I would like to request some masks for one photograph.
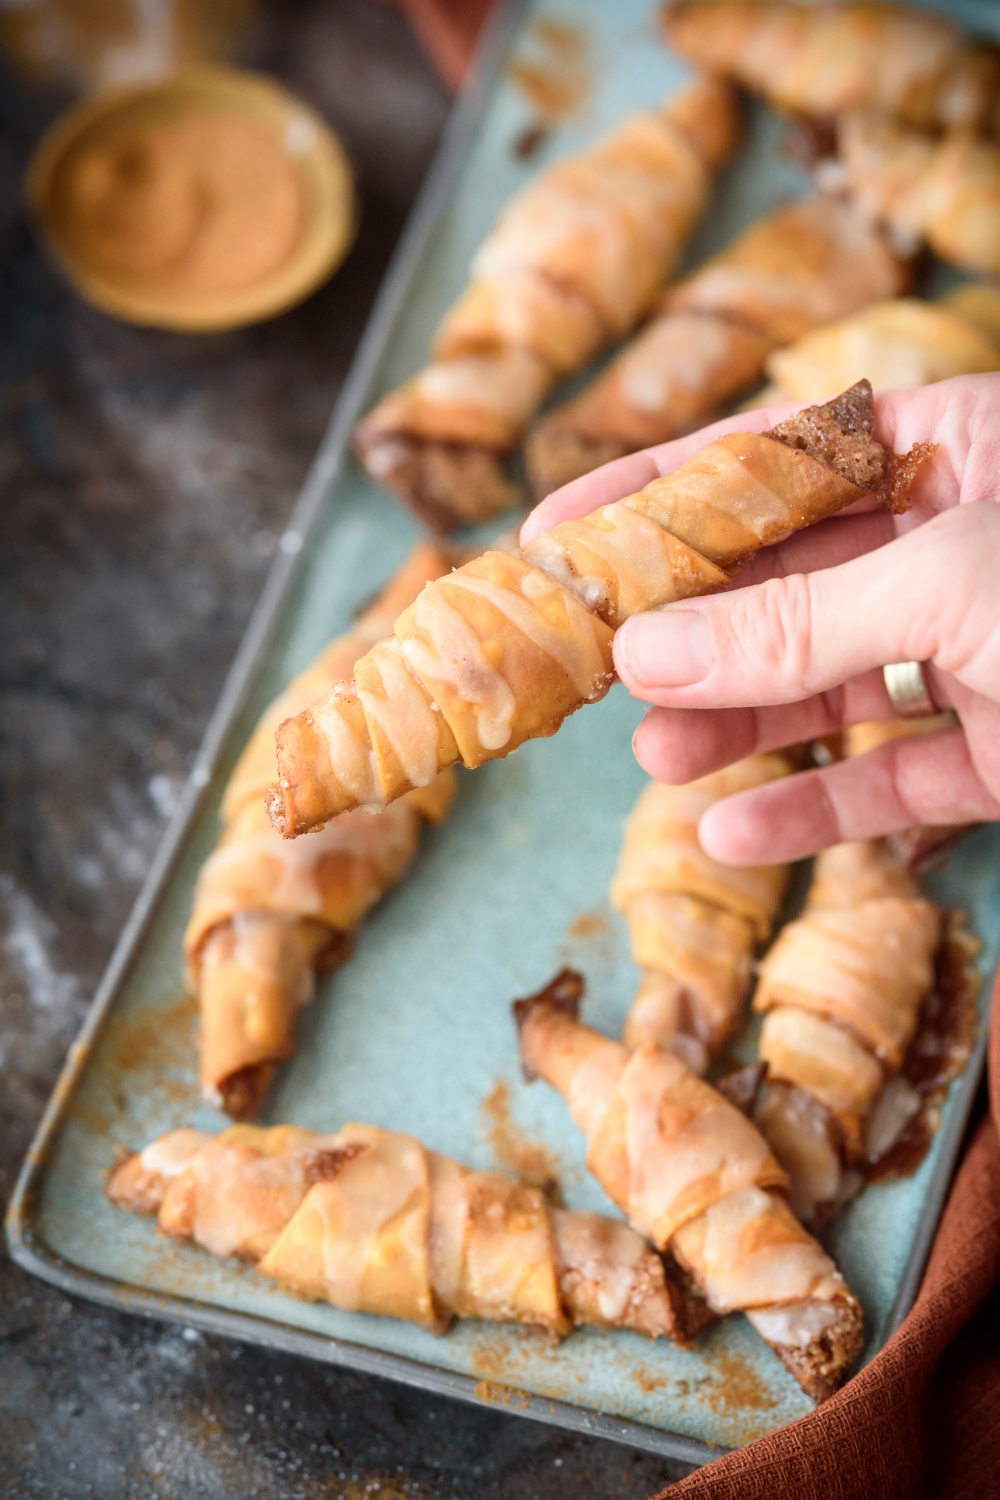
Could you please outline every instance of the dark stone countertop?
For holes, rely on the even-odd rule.
[[[0,1196],[6,1198],[51,1086],[129,909],[194,753],[446,114],[447,100],[396,11],[377,0],[288,0],[264,13],[246,42],[244,60],[272,69],[320,108],[341,132],[359,173],[364,215],[360,238],[342,271],[302,308],[257,329],[200,339],[128,328],[83,305],[50,270],[21,206],[21,173],[34,141],[66,101],[6,73],[0,98],[0,272],[5,329],[0,347],[0,906]],[[390,1500],[477,1495],[526,1500],[548,1496],[647,1495],[684,1471],[680,1466],[510,1416],[429,1397],[401,1386],[98,1309],[63,1296],[0,1258],[0,1490],[7,1500],[87,1496],[179,1500],[389,1495]]]

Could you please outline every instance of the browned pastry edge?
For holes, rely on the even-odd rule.
[[[669,1251],[658,1253],[665,1269],[665,1282],[674,1312],[678,1331],[676,1342],[691,1345],[704,1330],[719,1320],[719,1316],[709,1305],[687,1270],[679,1264]]]
[[[162,1180],[159,1174],[153,1172],[139,1173],[132,1181],[127,1193],[117,1190],[121,1182],[126,1169],[140,1154],[118,1145],[112,1163],[105,1176],[104,1193],[108,1200],[135,1213],[144,1214],[154,1214],[158,1212],[162,1199]]]
[[[512,1008],[519,1035],[535,1009],[543,1005],[578,1020],[580,1005],[586,986],[583,976],[578,971],[565,966],[545,987],[530,996],[513,1001]],[[526,1081],[534,1081],[535,1077],[522,1057],[522,1070]]]
[[[404,434],[379,435],[367,440],[363,423],[355,435],[355,452],[366,472],[371,472],[371,459],[381,445],[390,459],[378,478],[438,534],[446,534],[461,526],[487,520],[511,508],[520,499],[520,490],[503,473],[503,454],[484,446],[434,441]]]
[[[874,495],[896,514],[907,509],[909,488],[916,471],[936,450],[936,444],[919,442],[905,455],[894,455],[875,439],[873,391],[869,380],[863,379],[825,405],[808,407],[767,431],[764,435],[806,453],[822,462],[834,472],[856,485],[861,493]]]
[[[768,1072],[768,1062],[758,1061],[730,1073],[715,1082],[714,1086],[718,1092],[747,1117],[752,1118],[756,1104]]]
[[[863,1328],[860,1307],[856,1307],[855,1317],[845,1326],[840,1324],[816,1337],[805,1347],[775,1343],[768,1344],[793,1375],[804,1391],[819,1404],[831,1397],[843,1384],[845,1375],[860,1353],[863,1345]],[[849,1304],[836,1302],[832,1305],[847,1308]]]
[[[259,1111],[273,1079],[277,1065],[273,1062],[263,1062],[248,1065],[232,1073],[219,1084],[220,1106],[229,1117],[236,1121],[248,1121],[253,1119]]]
[[[338,1148],[320,1148],[310,1154],[304,1162],[304,1179],[310,1185],[333,1180],[347,1163],[370,1148],[360,1142],[354,1142]]]

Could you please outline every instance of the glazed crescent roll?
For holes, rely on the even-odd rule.
[[[350,631],[333,642],[265,712],[231,776],[222,803],[223,828],[217,847],[200,872],[184,944],[189,980],[201,1003],[200,1073],[203,1096],[238,1119],[257,1111],[278,1063],[293,1055],[298,1010],[313,997],[316,972],[333,967],[348,955],[351,938],[374,903],[401,878],[415,856],[423,825],[446,816],[453,794],[453,773],[447,771],[376,818],[361,812],[347,813],[299,844],[291,846],[273,831],[263,802],[274,773],[274,733],[278,724],[348,673],[428,581],[446,572],[451,563],[440,548],[422,544]]]
[[[980,139],[966,130],[951,130],[940,136],[928,135],[868,113],[859,113],[840,120],[837,133],[838,160],[830,167],[822,164],[819,178],[845,184],[863,210],[890,228],[899,243],[914,247],[924,240],[940,257],[973,272],[1000,273],[1000,144]]]
[[[505,457],[519,442],[528,423],[556,382],[582,368],[601,348],[624,335],[643,313],[674,266],[708,199],[713,173],[733,151],[740,127],[733,93],[722,81],[702,77],[657,110],[632,116],[586,151],[548,167],[510,202],[473,260],[469,286],[438,328],[430,363],[404,385],[386,395],[359,425],[354,443],[360,463],[373,478],[392,489],[432,525],[444,530],[487,519],[512,505],[518,494],[504,472]]]
[[[677,1054],[694,1073],[702,1074],[737,1030],[750,983],[753,952],[769,937],[788,878],[788,865],[739,868],[720,864],[705,853],[698,839],[699,818],[719,799],[787,775],[792,767],[782,755],[753,756],[685,786],[673,787],[651,782],[641,794],[629,818],[619,864],[610,889],[612,903],[627,919],[634,959],[643,973],[621,1039],[630,1050],[647,1043]]]
[[[526,444],[527,465],[536,499],[613,458],[668,440],[699,426],[760,380],[770,352],[820,325],[905,290],[910,268],[889,246],[881,229],[844,199],[822,194],[768,213],[715,256],[662,296],[657,314],[580,394],[549,412],[535,425]],[[823,396],[852,384],[857,377],[822,389]]]
[[[540,1191],[494,1173],[478,1172],[425,1148],[412,1136],[352,1123],[332,1135],[288,1126],[235,1125],[216,1137],[189,1128],[169,1133],[116,1164],[105,1187],[111,1201],[133,1212],[156,1214],[161,1233],[194,1242],[216,1256],[241,1256],[296,1295],[356,1311],[399,1317],[441,1334],[457,1316],[533,1325],[557,1337],[582,1324],[686,1340],[711,1315],[665,1274],[662,1262],[627,1225],[603,1216],[552,1209]]]
[[[861,312],[818,329],[768,357],[766,369],[771,382],[765,401],[816,399],[865,375],[876,389],[909,389],[960,375],[1000,369],[1000,341],[973,324],[970,318],[948,305],[909,297],[877,303]],[[1000,306],[1000,291],[994,293]]]
[[[920,444],[906,457],[894,457],[875,441],[871,389],[863,382],[825,407],[811,408],[764,434],[734,433],[716,439],[669,475],[655,480],[642,491],[532,540],[519,554],[487,553],[428,586],[396,622],[395,633],[358,661],[353,682],[342,683],[278,729],[279,782],[267,794],[273,824],[286,837],[293,837],[354,806],[382,806],[413,788],[429,784],[440,770],[460,760],[470,768],[507,755],[528,739],[554,734],[569,713],[606,695],[613,679],[612,640],[616,627],[636,612],[725,587],[744,559],[871,492],[903,509],[914,470],[933,449]]]
[[[580,976],[565,970],[544,992],[515,1004],[525,1076],[542,1078],[564,1096],[574,1120],[587,1138],[587,1166],[636,1230],[683,1268],[716,1314],[743,1310],[808,1394],[821,1401],[841,1384],[862,1343],[862,1310],[828,1256],[796,1220],[785,1201],[788,1178],[755,1125],[723,1095],[692,1073],[678,1057],[646,1044],[632,1052],[579,1023],[578,1008],[583,986]]]
[[[668,42],[679,54],[707,69],[734,78],[784,110],[826,118],[864,106],[928,127],[995,128],[1000,118],[1000,64],[991,48],[973,45],[956,26],[943,17],[910,7],[876,2],[799,4],[789,0],[676,0],[662,8],[661,19]]]
[[[935,955],[941,935],[940,909],[922,897],[916,880],[883,840],[838,845],[818,855],[805,912],[783,929],[762,962],[753,1008],[764,1015],[758,1054],[768,1065],[768,1085],[757,1119],[791,1178],[793,1207],[807,1222],[828,1217],[861,1182],[847,1174],[870,1157],[869,1127],[887,1082],[898,1075],[935,977]],[[911,1089],[907,1102],[915,1108],[919,1101]]]

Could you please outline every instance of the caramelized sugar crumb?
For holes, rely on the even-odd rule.
[[[779,423],[765,435],[818,459],[843,478],[856,485],[862,494],[873,493],[896,514],[907,510],[909,490],[917,470],[934,453],[936,445],[924,442],[918,443],[905,455],[894,455],[875,439],[873,394],[870,382],[865,378],[827,404],[808,408]]]
[[[888,457],[887,450],[874,439],[874,414],[872,388],[868,380],[863,380],[826,405],[810,407],[792,416],[769,431],[766,435],[817,458],[866,493],[878,488],[882,480]]]

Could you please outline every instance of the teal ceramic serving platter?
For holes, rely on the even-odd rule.
[[[153,1222],[116,1211],[101,1194],[113,1155],[184,1123],[217,1129],[225,1123],[198,1100],[194,1003],[184,993],[180,945],[198,869],[218,835],[218,806],[228,774],[260,711],[404,558],[417,534],[414,522],[350,463],[346,439],[358,411],[421,364],[435,322],[462,285],[470,257],[504,200],[542,164],[579,147],[634,109],[658,103],[687,76],[658,40],[648,0],[540,0],[499,14],[411,223],[171,828],[48,1108],[11,1206],[8,1230],[14,1258],[36,1274],[82,1296],[475,1400],[696,1463],[785,1425],[812,1405],[743,1318],[723,1320],[691,1351],[629,1335],[578,1331],[556,1347],[532,1332],[468,1321],[439,1339],[407,1324],[290,1299],[245,1268],[158,1237]],[[629,749],[642,709],[617,686],[605,701],[574,716],[554,739],[530,743],[510,758],[463,777],[452,817],[427,835],[416,867],[366,923],[352,962],[325,982],[303,1020],[299,1052],[270,1093],[264,1119],[330,1130],[351,1119],[412,1132],[428,1146],[484,1169],[547,1163],[570,1206],[615,1212],[585,1170],[583,1144],[556,1095],[520,1080],[510,1000],[538,988],[568,962],[589,979],[588,1022],[617,1035],[637,980],[624,929],[606,902],[625,817],[644,781]],[[931,1152],[913,1177],[870,1187],[836,1224],[829,1245],[866,1310],[866,1361],[878,1351],[913,1300],[981,1069],[983,1046],[953,1087]],[[526,163],[513,148],[533,119],[508,66],[535,45],[540,16],[573,25],[586,40],[593,85],[584,107]],[[804,193],[808,182],[782,147],[781,123],[762,108],[752,113],[746,146],[724,178],[688,259],[700,259],[780,200]],[[993,974],[1000,949],[1000,832],[983,830],[969,837],[929,885],[938,900],[965,908],[982,942],[982,973]],[[954,12],[984,30],[997,11],[985,1]]]

